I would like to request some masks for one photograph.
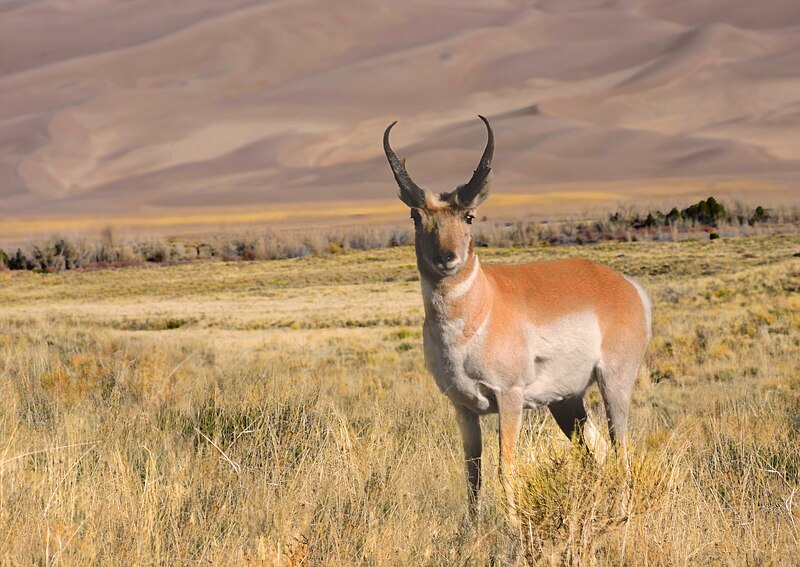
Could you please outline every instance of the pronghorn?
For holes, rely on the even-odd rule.
[[[598,384],[606,410],[612,443],[624,446],[629,407],[636,376],[651,335],[651,305],[644,288],[635,281],[589,260],[569,259],[508,266],[480,264],[469,227],[478,208],[488,197],[494,137],[489,121],[482,116],[489,138],[478,166],[468,183],[437,195],[415,183],[389,144],[389,136],[395,121],[384,132],[384,150],[399,188],[398,197],[410,208],[415,227],[415,245],[425,310],[423,336],[426,365],[440,389],[454,404],[464,447],[471,515],[477,514],[481,475],[482,438],[479,415],[499,413],[500,477],[512,524],[517,522],[513,488],[514,448],[520,432],[523,409],[547,406],[567,438],[577,435],[601,462],[607,445],[587,416],[582,397],[591,383]]]

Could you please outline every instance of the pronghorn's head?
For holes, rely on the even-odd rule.
[[[442,277],[454,275],[460,270],[468,259],[472,243],[472,238],[469,226],[474,218],[476,210],[488,196],[492,157],[494,148],[494,136],[488,121],[483,116],[479,116],[487,128],[488,140],[482,157],[470,180],[453,191],[436,194],[416,184],[410,177],[405,166],[405,159],[399,159],[391,147],[389,141],[390,132],[396,122],[389,125],[384,134],[384,149],[399,188],[398,197],[411,208],[411,216],[415,225],[415,241],[419,267],[434,276]]]

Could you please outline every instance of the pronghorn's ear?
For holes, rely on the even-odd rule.
[[[467,209],[474,209],[478,207],[485,201],[488,196],[490,184],[491,172],[491,165],[494,148],[494,135],[488,120],[484,117],[479,115],[479,117],[484,123],[487,129],[487,143],[480,161],[469,182],[457,188],[450,196],[451,203],[456,206]]]
[[[476,209],[482,205],[488,197],[490,189],[491,171],[489,171],[485,177],[481,181],[480,185],[477,187],[467,184],[459,186],[449,197],[450,205],[460,208],[469,210]]]
[[[385,153],[399,188],[398,196],[405,204],[411,208],[425,208],[427,201],[427,191],[423,188],[419,186],[410,178],[405,166],[406,158],[400,159],[392,149],[389,142],[389,135],[391,130],[397,122],[395,121],[386,128],[383,140]]]

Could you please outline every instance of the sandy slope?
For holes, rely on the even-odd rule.
[[[155,0],[0,0],[0,218],[112,216],[167,217],[270,209],[303,201],[352,201],[390,197],[394,188],[379,145],[382,130],[391,119],[401,119],[394,140],[419,182],[442,191],[469,177],[485,141],[476,113],[488,114],[496,129],[495,189],[504,193],[553,194],[563,185],[596,201],[598,183],[610,204],[633,197],[663,201],[665,187],[688,183],[698,195],[723,179],[733,197],[797,204],[795,188],[800,175],[800,4],[796,0],[566,1],[517,2],[493,0],[410,2],[355,0],[327,1],[184,0],[166,3]]]

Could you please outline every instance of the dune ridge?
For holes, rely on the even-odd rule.
[[[647,0],[593,3],[566,1],[510,2],[494,0],[415,2],[241,0],[225,3],[197,0],[165,4],[153,0],[72,2],[44,0],[0,2],[0,219],[155,218],[189,214],[207,216],[231,206],[267,210],[305,203],[342,203],[393,198],[393,189],[381,151],[380,137],[387,122],[400,119],[393,141],[420,183],[445,191],[469,177],[484,141],[477,113],[489,115],[498,137],[494,187],[505,193],[552,193],[554,186],[629,181],[608,192],[616,200],[660,199],[664,179],[694,179],[698,195],[717,182],[732,181],[731,198],[763,200],[767,204],[795,204],[800,169],[800,11],[795,2],[772,0],[754,5],[743,0],[712,0],[702,3]]]

